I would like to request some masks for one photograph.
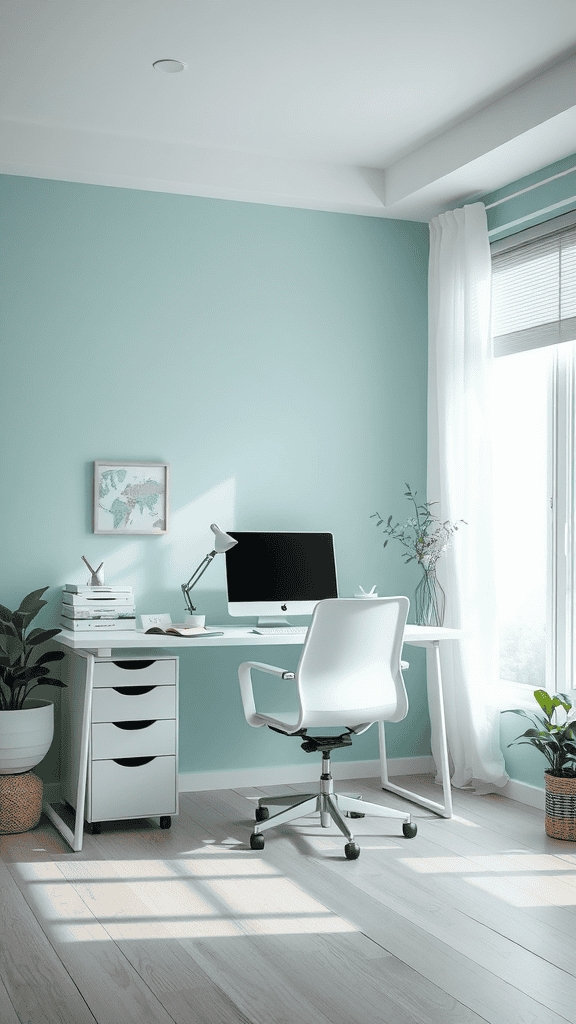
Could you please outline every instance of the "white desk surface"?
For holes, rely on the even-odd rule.
[[[221,631],[223,635],[186,637],[166,636],[159,634],[146,634],[143,630],[87,632],[62,630],[54,640],[71,650],[86,650],[90,651],[137,648],[142,649],[168,649],[175,650],[186,647],[218,647],[300,645],[304,642],[305,634],[265,635],[254,633],[252,626],[208,625],[208,629]],[[445,627],[420,626],[408,624],[405,628],[404,643],[425,645],[441,640],[455,640],[463,637],[462,631]]]

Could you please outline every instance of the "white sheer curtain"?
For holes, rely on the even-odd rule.
[[[446,721],[453,785],[460,788],[480,782],[503,787],[508,779],[499,743],[499,712],[492,698],[499,676],[493,549],[490,423],[492,352],[490,321],[491,263],[485,208],[480,202],[440,215],[430,222],[429,310],[428,467],[428,501],[439,501],[436,510],[443,520],[466,520],[438,565],[438,578],[446,593],[445,625],[465,629],[471,637],[459,643],[442,645],[441,659],[446,708]],[[439,760],[433,744],[433,755],[438,766]]]

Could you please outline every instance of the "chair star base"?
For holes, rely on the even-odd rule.
[[[348,860],[357,859],[360,853],[360,849],[342,814],[352,817],[363,817],[367,814],[382,817],[403,819],[403,833],[406,838],[413,838],[417,832],[417,826],[411,822],[411,815],[403,811],[365,801],[360,797],[355,797],[334,793],[331,771],[330,750],[322,751],[322,773],[320,778],[319,791],[315,793],[259,798],[255,816],[254,830],[250,838],[250,847],[254,850],[264,850],[264,831],[312,813],[319,812],[321,827],[328,828],[333,821],[346,838],[345,855]],[[274,804],[286,808],[270,817],[268,808]]]

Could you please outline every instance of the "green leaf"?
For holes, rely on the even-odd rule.
[[[34,616],[47,602],[41,600],[42,596],[49,588],[46,586],[27,595],[22,601],[17,611],[28,615],[32,614]]]
[[[548,693],[542,689],[534,691],[534,696],[537,702],[548,717],[551,717],[554,709],[554,704],[552,699]]]
[[[17,637],[9,636],[0,637],[0,648],[9,658],[12,665],[21,657],[23,650],[22,643]]]
[[[18,685],[31,681],[32,679],[39,678],[49,675],[50,669],[44,666],[34,665],[19,669],[14,672],[14,676],[18,681]]]
[[[506,709],[506,713],[512,713],[528,719],[533,722],[535,721],[544,725],[545,720],[540,718],[535,712],[525,710],[527,709],[519,708],[521,709]]]
[[[15,630],[21,638],[28,624],[28,618],[26,615],[19,612],[14,612],[12,623]]]
[[[60,633],[62,629],[56,628],[43,630],[35,629],[26,639],[28,645],[35,646],[47,642]]]
[[[556,740],[550,734],[543,731],[533,728],[527,730],[522,736],[529,738],[535,737],[540,741],[552,747],[554,747],[558,745]]]
[[[0,635],[8,635],[17,636],[18,632],[13,622],[6,622],[2,621],[0,624]]]
[[[38,666],[46,664],[49,662],[53,662],[60,661],[66,656],[64,651],[48,651],[41,654],[37,661],[34,663]]]
[[[3,622],[9,623],[13,621],[12,620],[13,612],[4,606],[0,604],[0,619]]]
[[[61,688],[65,688],[67,684],[56,678],[49,677],[40,679],[39,682],[29,687],[25,691],[25,697],[27,697],[32,690],[38,686],[46,686],[44,685],[55,686]]]

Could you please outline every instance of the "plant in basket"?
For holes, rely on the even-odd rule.
[[[555,838],[576,841],[576,709],[570,696],[564,692],[552,696],[542,689],[534,690],[534,696],[541,712],[522,709],[509,709],[509,713],[516,714],[531,721],[531,727],[507,745],[530,744],[543,754],[550,767],[544,772],[546,791],[546,833]]]

